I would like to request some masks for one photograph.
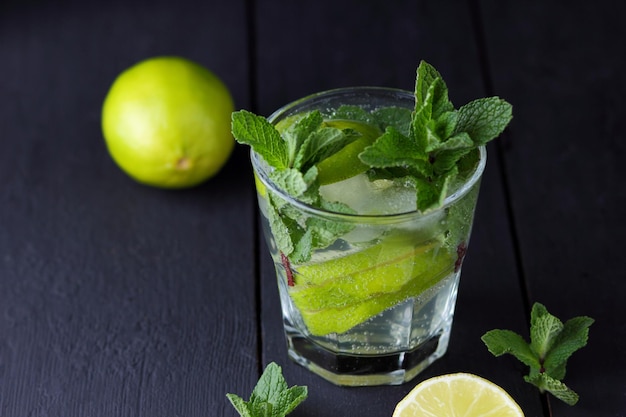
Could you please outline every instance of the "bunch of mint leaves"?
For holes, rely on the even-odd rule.
[[[316,180],[318,172],[316,165],[359,137],[354,131],[325,126],[322,114],[318,111],[309,112],[281,135],[266,119],[245,110],[241,110],[232,114],[232,133],[239,143],[247,144],[273,168],[269,173],[269,179],[278,187],[294,198],[308,204],[331,211],[349,213],[353,211],[342,203],[325,201],[319,194],[319,184]],[[351,229],[344,224],[311,217],[305,218],[300,211],[295,209],[274,193],[268,193],[267,215],[274,239],[279,250],[298,264],[309,259],[314,249],[326,247]]]
[[[534,303],[531,313],[530,343],[526,342],[519,334],[509,330],[492,330],[484,334],[481,338],[490,352],[496,356],[507,354],[512,355],[530,368],[529,375],[524,377],[525,381],[539,388],[541,393],[548,392],[569,405],[575,405],[580,397],[561,381],[565,378],[567,361],[572,354],[587,344],[589,327],[595,322],[591,317],[581,316],[570,319],[564,323],[548,312],[545,306],[539,303]]]
[[[448,97],[448,89],[437,69],[422,60],[417,69],[415,88],[415,107],[406,123],[388,123],[379,125],[385,132],[359,154],[359,160],[370,168],[369,179],[387,179],[413,185],[417,195],[417,211],[426,212],[442,205],[450,185],[457,176],[464,157],[480,146],[499,136],[512,119],[512,105],[497,97],[481,98],[456,109]],[[351,129],[339,129],[327,126],[320,111],[311,111],[282,133],[264,118],[242,109],[232,114],[232,134],[238,142],[249,145],[271,168],[269,178],[274,184],[295,199],[328,211],[354,213],[351,208],[342,203],[327,201],[320,197],[317,164],[334,154],[359,137],[359,133]],[[351,225],[303,216],[281,199],[268,193],[268,218],[278,249],[293,262],[300,263],[308,261],[313,250],[327,247],[339,237],[351,230]],[[398,109],[398,117],[385,112],[385,117],[402,120],[405,113]],[[398,126],[409,125],[406,130]]]
[[[417,209],[423,212],[442,206],[448,187],[459,172],[458,162],[473,150],[499,136],[512,119],[512,106],[504,100],[497,97],[482,98],[473,101],[456,110],[448,97],[448,88],[437,70],[422,60],[418,68],[415,89],[415,109],[413,113],[408,136],[390,127],[373,145],[365,149],[360,156],[361,161],[373,168],[386,171],[391,178],[400,178],[413,184],[417,193]]]
[[[292,411],[303,401],[307,398],[308,390],[306,386],[294,386],[289,388],[282,374],[281,367],[272,361],[266,367],[251,395],[249,401],[246,401],[237,395],[230,393],[226,395],[241,417],[284,417]]]

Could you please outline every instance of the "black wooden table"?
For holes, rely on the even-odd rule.
[[[571,2],[478,0],[459,1],[267,0],[143,0],[71,1],[3,0],[0,4],[0,417],[56,417],[139,416],[196,417],[237,415],[225,397],[227,391],[247,397],[267,362],[280,363],[289,384],[308,385],[310,396],[293,416],[390,416],[396,403],[419,381],[434,375],[462,371],[477,373],[505,387],[529,416],[626,416],[625,302],[626,278],[623,253],[626,164],[626,4],[622,1]],[[99,127],[102,100],[117,73],[141,59],[164,54],[186,56],[212,69],[231,89],[237,106],[266,115],[287,102],[313,92],[342,86],[374,85],[412,89],[416,64],[423,58],[442,71],[456,106],[483,95],[501,95],[514,105],[514,121],[501,139],[491,145],[470,249],[464,268],[449,352],[413,382],[395,387],[339,388],[315,376],[287,360],[273,269],[260,232],[247,150],[239,146],[224,169],[209,182],[188,191],[167,191],[141,186],[122,173],[108,156]],[[490,328],[510,328],[527,336],[529,308],[537,300],[563,320],[583,314],[594,318],[589,345],[571,357],[565,382],[582,396],[575,408],[542,396],[521,378],[527,370],[510,356],[494,358],[479,339]]]

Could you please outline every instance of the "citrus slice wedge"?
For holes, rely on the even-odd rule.
[[[506,391],[492,382],[476,375],[465,373],[455,373],[434,377],[426,380],[417,385],[407,396],[398,403],[392,417],[508,417],[524,417],[522,410]]]
[[[356,132],[360,135],[357,139],[350,143],[340,150],[317,164],[318,174],[317,179],[320,185],[327,185],[339,182],[365,172],[369,167],[359,160],[358,156],[366,147],[371,145],[382,133],[378,127],[362,122],[353,120],[333,119],[328,120],[324,120],[324,126],[344,130],[352,130]],[[275,126],[278,131],[282,134],[294,126],[308,114],[306,113],[299,113],[287,117],[277,122]]]
[[[334,127],[340,129],[351,129],[359,133],[361,137],[352,142],[336,153],[318,163],[317,165],[318,173],[318,178],[320,185],[326,185],[338,182],[352,177],[366,171],[369,167],[359,160],[358,156],[364,149],[372,144],[382,133],[377,127],[356,121],[344,120],[329,120],[324,123],[330,127]]]

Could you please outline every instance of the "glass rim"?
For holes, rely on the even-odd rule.
[[[478,164],[472,173],[457,190],[446,196],[442,205],[426,212],[422,212],[417,209],[397,213],[373,214],[346,213],[323,209],[304,202],[292,196],[272,182],[261,162],[264,159],[250,148],[250,156],[253,168],[259,179],[265,186],[278,195],[288,203],[308,213],[318,216],[348,221],[363,222],[370,220],[379,222],[386,220],[394,222],[417,217],[425,217],[444,210],[465,196],[481,178],[486,165],[487,154],[485,144],[477,148],[479,152]],[[295,108],[314,99],[321,99],[337,95],[343,95],[347,93],[383,93],[409,95],[414,98],[413,93],[406,90],[383,87],[364,87],[346,87],[323,91],[306,96],[289,103],[275,111],[268,117],[268,121],[273,124],[275,120],[281,116],[286,115]]]
[[[397,94],[409,96],[414,100],[415,96],[415,93],[407,90],[397,88],[370,86],[354,86],[352,87],[344,87],[326,90],[310,94],[290,102],[274,111],[267,119],[270,123],[274,124],[275,119],[287,113],[292,109],[304,103],[306,103],[319,98],[331,97],[337,95],[345,95],[349,93],[358,93],[362,94],[367,93],[376,93]]]

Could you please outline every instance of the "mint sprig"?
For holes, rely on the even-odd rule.
[[[268,164],[280,170],[288,168],[290,164],[290,160],[293,160],[295,156],[288,148],[289,143],[283,140],[279,132],[264,118],[245,110],[241,110],[232,114],[232,131],[234,136],[239,143],[250,145],[258,154],[262,155]]]
[[[395,169],[395,174],[414,185],[417,193],[417,209],[424,212],[439,207],[443,202],[450,184],[458,174],[459,161],[473,150],[500,135],[512,119],[512,105],[497,97],[484,98],[473,101],[456,110],[449,99],[447,85],[437,70],[422,60],[418,67],[415,89],[415,106],[408,134],[404,134],[391,127],[375,142],[358,156],[363,162],[373,168],[384,169],[393,168],[403,168],[404,172],[400,173]]]
[[[505,129],[512,117],[512,105],[496,97],[475,100],[456,110],[448,97],[448,88],[437,70],[422,60],[417,70],[414,110],[395,107],[376,109],[369,112],[357,106],[343,106],[336,111],[333,118],[363,122],[385,132],[357,156],[367,166],[370,179],[392,179],[414,188],[417,194],[417,209],[423,212],[442,206],[450,186],[460,173],[471,170],[471,162],[476,161],[474,150],[496,137]],[[320,195],[317,165],[360,137],[360,133],[349,128],[339,129],[327,124],[319,110],[295,116],[280,132],[264,118],[243,110],[232,113],[232,134],[238,142],[249,145],[269,166],[268,179],[292,197],[313,206],[338,212],[355,213],[352,209],[344,204],[326,201]],[[278,195],[269,192],[267,215],[279,251],[295,263],[303,263],[309,260],[313,251],[327,246],[353,227],[337,222],[310,219],[291,207]]]
[[[543,393],[548,392],[569,405],[575,405],[580,397],[561,381],[565,378],[567,361],[573,353],[587,344],[589,327],[593,324],[594,320],[585,316],[575,317],[563,323],[556,317],[550,314],[542,304],[534,303],[531,313],[530,343],[526,342],[519,334],[509,330],[492,330],[484,334],[481,338],[490,352],[496,356],[511,354],[530,368],[529,375],[524,377],[525,381],[534,385]]]
[[[292,197],[305,203],[337,212],[354,213],[352,209],[341,203],[325,201],[319,194],[319,184],[317,180],[317,164],[340,150],[360,136],[355,130],[334,128],[326,125],[320,111],[312,111],[299,119],[286,129],[281,136],[276,128],[263,117],[244,110],[232,114],[232,132],[238,142],[249,145],[271,168],[267,176],[273,183]],[[278,249],[295,263],[301,263],[310,259],[313,250],[326,247],[340,236],[350,231],[353,226],[341,223],[307,218],[300,210],[295,210],[282,199],[274,194],[268,192],[269,204],[267,212],[268,218]]]
[[[289,388],[283,376],[280,366],[273,362],[268,364],[253,391],[248,402],[244,400],[239,396],[231,393],[226,395],[241,417],[284,417],[292,411],[303,401],[307,398],[308,392],[306,386],[294,386]]]

